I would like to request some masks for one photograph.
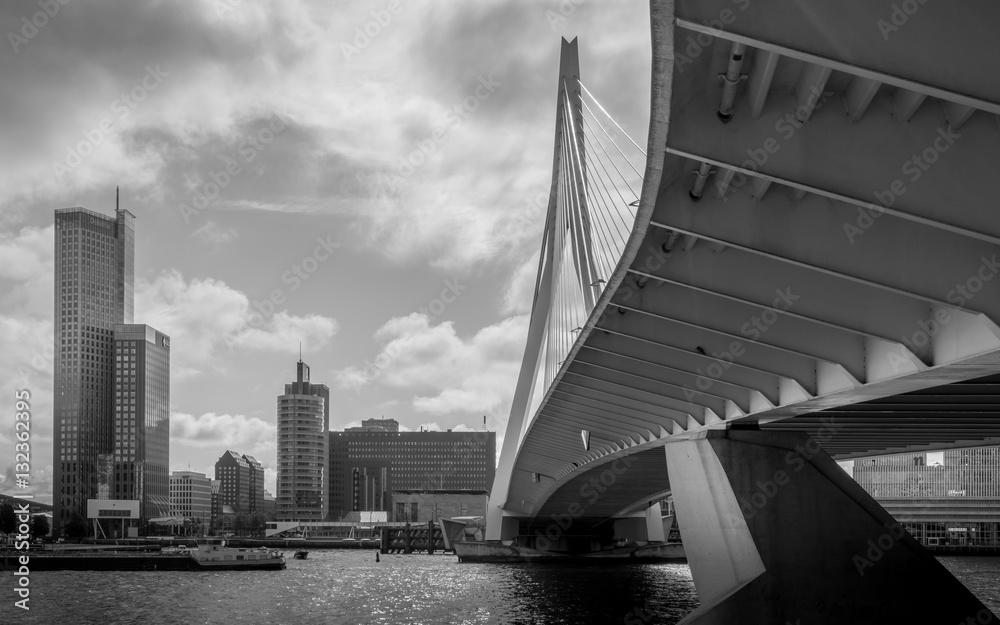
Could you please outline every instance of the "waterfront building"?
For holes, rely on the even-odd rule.
[[[392,491],[460,490],[487,491],[492,487],[495,471],[496,433],[487,431],[465,432],[398,432],[398,425],[394,430],[338,431],[329,433],[329,498],[331,519],[339,519],[353,511],[390,511]]]
[[[853,478],[918,540],[927,546],[1000,546],[1000,445],[933,452],[906,453],[854,459]]]
[[[139,403],[133,411],[132,397],[138,400],[139,389],[123,388],[115,382],[126,371],[117,367],[116,326],[133,324],[134,256],[134,215],[117,207],[114,218],[79,207],[55,210],[54,259],[53,510],[53,528],[60,528],[75,514],[86,517],[88,499],[109,499],[128,490],[130,497],[137,496],[135,471],[122,471],[127,467],[152,461],[151,488],[141,488],[141,497],[146,503],[143,514],[168,501],[166,447],[161,445],[168,427],[158,408],[169,400],[168,370],[150,366],[151,383],[144,399],[155,402],[149,415],[155,423],[139,421]],[[150,357],[157,361],[166,355],[152,349]]]
[[[249,481],[248,485],[249,503],[249,511],[263,514],[265,506],[265,500],[264,479],[265,475],[263,465],[253,457],[248,455],[243,455],[249,467]]]
[[[210,480],[211,492],[211,523],[210,527],[218,527],[221,521],[222,513],[221,480],[215,479]]]
[[[489,491],[468,489],[464,490],[448,490],[428,489],[426,490],[395,490],[391,492],[391,501],[389,521],[394,522],[424,523],[446,518],[477,516],[485,516],[489,497]]]
[[[295,381],[285,385],[284,394],[277,397],[277,479],[276,518],[281,521],[324,521],[327,515],[326,479],[327,461],[327,433],[329,429],[329,390],[326,385],[311,383],[308,366],[300,359],[297,364]]]
[[[269,491],[264,490],[263,505],[258,511],[263,515],[265,519],[274,519],[276,512],[276,499]]]
[[[362,421],[362,425],[359,427],[344,428],[346,432],[369,432],[374,431],[399,432],[399,423],[394,419],[384,419],[386,418],[376,419],[367,419]]]
[[[228,449],[215,464],[215,479],[219,481],[218,499],[219,511],[228,506],[235,512],[251,513],[251,468],[246,456]]]
[[[140,501],[140,520],[170,516],[169,468],[169,376],[170,342],[168,337],[148,325],[134,324],[116,324],[113,331],[114,347],[114,419],[112,469],[113,499]]]
[[[206,474],[190,471],[175,471],[170,474],[170,500],[173,513],[186,517],[199,529],[199,533],[204,534],[208,531],[212,517],[212,481]]]

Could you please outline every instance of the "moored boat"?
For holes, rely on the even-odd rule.
[[[276,570],[285,568],[286,564],[283,554],[274,549],[264,547],[258,548],[240,548],[228,547],[224,539],[215,537],[197,539],[197,549],[191,551],[190,555],[201,569],[223,570],[268,569]]]

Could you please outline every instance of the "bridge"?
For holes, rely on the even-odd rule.
[[[527,341],[488,511],[486,540],[529,554],[599,553],[623,537],[658,545],[665,539],[658,501],[671,496],[701,605],[684,623],[965,623],[995,618],[839,467],[836,461],[876,454],[1000,443],[1000,203],[997,199],[997,165],[1000,161],[1000,82],[988,71],[1000,50],[992,30],[1000,20],[1000,5],[983,0],[955,3],[866,1],[765,3],[684,0],[651,3],[652,87],[648,137],[643,148],[626,134],[581,75],[576,42],[563,42],[558,81],[553,172]]]

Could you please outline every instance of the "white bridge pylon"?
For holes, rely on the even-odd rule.
[[[620,261],[635,224],[645,154],[581,83],[577,40],[562,40],[556,109],[553,172],[534,291],[527,341],[510,413],[490,505],[491,524],[499,532],[500,518],[518,448],[530,426],[531,416],[541,397],[535,393],[540,382],[543,392],[551,387]]]

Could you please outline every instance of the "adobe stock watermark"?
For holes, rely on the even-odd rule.
[[[41,10],[32,14],[30,19],[26,16],[21,17],[21,27],[19,32],[8,31],[7,37],[15,54],[19,53],[21,47],[28,44],[39,32],[43,28],[60,12],[62,6],[69,4],[70,0],[38,0],[37,5]]]
[[[385,176],[384,184],[393,190],[420,167],[448,141],[453,130],[461,125],[479,108],[481,104],[489,99],[503,83],[494,79],[492,73],[485,76],[478,76],[478,84],[470,95],[457,102],[446,112],[442,123],[433,129],[429,136],[416,143],[416,148],[407,155],[399,159],[395,172]]]
[[[383,351],[373,361],[366,359],[361,375],[362,381],[355,385],[355,392],[360,395],[362,387],[380,377],[384,372],[402,353],[404,348],[412,338],[408,335],[399,340],[390,342]],[[433,299],[425,306],[418,308],[416,312],[427,317],[431,322],[445,312],[448,306],[456,301],[467,288],[467,285],[461,284],[457,278],[446,279],[439,296]]]
[[[550,9],[545,11],[545,16],[550,28],[553,32],[557,31],[557,27],[567,21],[570,16],[576,11],[577,7],[583,4],[587,0],[560,0],[556,12]]]
[[[890,5],[892,9],[887,19],[880,19],[876,21],[876,25],[885,41],[888,42],[891,34],[900,30],[909,20],[914,15],[918,12],[922,5],[926,4],[927,0],[904,0],[902,3]]]
[[[153,91],[157,89],[170,74],[163,71],[158,64],[154,67],[146,65],[146,75],[128,92],[122,94],[110,104],[110,110],[117,115],[117,121],[110,117],[103,117],[94,128],[82,130],[83,140],[74,145],[67,145],[65,161],[52,161],[52,169],[57,179],[74,170],[90,155],[97,149],[114,130],[116,124],[126,119],[149,95]]]
[[[811,118],[812,113],[820,109],[831,97],[830,93],[824,94],[813,85],[805,103],[798,105],[794,111],[787,113],[776,121],[774,125],[774,130],[785,141],[789,141],[806,122],[801,120]],[[741,168],[757,173],[783,145],[776,138],[772,136],[764,140],[759,147],[746,149],[746,153],[748,157],[740,164]],[[717,183],[719,192],[741,189],[752,177],[742,172],[737,171],[725,187],[721,180]],[[728,201],[727,196],[722,194],[723,201]]]
[[[340,48],[345,60],[350,61],[352,57],[358,55],[370,45],[373,40],[379,36],[392,21],[394,17],[399,14],[403,7],[401,0],[390,0],[384,9],[376,10],[370,14],[371,19],[355,29],[355,36],[351,43],[341,43]]]
[[[692,401],[698,395],[707,391],[713,386],[714,382],[721,379],[732,365],[746,352],[742,341],[736,340],[730,343],[727,350],[717,354],[707,352],[702,354],[715,360],[704,368],[696,369],[697,377],[695,382],[696,390],[685,385],[683,391],[687,401]],[[759,340],[779,319],[778,311],[789,311],[800,296],[793,294],[790,287],[775,290],[776,296],[769,308],[765,308],[759,316],[755,315],[741,326],[740,331],[742,335],[755,342]]]
[[[554,542],[558,541],[572,526],[574,520],[584,515],[589,508],[599,501],[602,495],[614,487],[621,475],[625,474],[635,461],[630,455],[625,455],[607,464],[606,468],[581,486],[578,494],[583,503],[574,501],[566,506],[566,512],[560,513],[554,513],[549,516],[551,521],[542,534],[535,539],[535,548],[542,551],[548,551]]]
[[[190,224],[192,216],[197,216],[229,186],[233,180],[243,172],[243,167],[236,158],[227,157],[225,167],[218,171],[209,171],[210,182],[203,183],[195,188],[189,204],[182,202],[178,205],[178,209],[186,224]],[[244,164],[251,164],[259,154],[265,151],[268,145],[274,141],[275,137],[291,125],[286,109],[279,113],[273,113],[265,125],[256,132],[242,138],[237,151]]]
[[[683,72],[685,67],[701,56],[705,49],[713,45],[717,37],[716,33],[708,33],[700,32],[696,34],[689,34],[682,51],[675,54],[675,67],[678,72]],[[707,26],[720,34],[725,31],[725,27],[735,22],[737,16],[731,8],[721,10],[717,18],[706,21],[703,25]],[[731,0],[739,11],[745,11],[750,5],[750,0]],[[676,49],[680,50],[682,44],[678,44]]]
[[[316,245],[311,253],[282,273],[281,278],[282,283],[289,286],[289,293],[294,293],[319,269],[320,265],[331,257],[334,251],[340,247],[339,243],[332,241],[331,235],[315,237]],[[243,327],[233,335],[226,336],[224,340],[231,353],[235,346],[242,342],[252,331],[262,329],[266,323],[279,309],[278,307],[286,303],[287,297],[283,288],[277,288],[270,291],[267,298],[261,301],[252,301],[250,312]]]
[[[965,280],[956,284],[947,294],[945,299],[959,310],[964,309],[1000,271],[1000,267],[995,254],[990,257],[981,257],[981,263],[977,270]],[[914,353],[931,343],[935,336],[953,320],[952,314],[944,308],[938,308],[925,320],[917,320],[917,328],[909,337],[905,336],[901,337],[901,342]],[[895,372],[910,366],[909,360],[894,352],[889,352],[888,359]]]
[[[856,238],[862,235],[873,226],[876,220],[884,214],[884,208],[891,208],[896,200],[907,192],[908,188],[903,179],[896,179],[890,183],[886,189],[873,191],[878,204],[871,207],[858,206],[858,218],[852,223],[843,223],[843,231],[852,245]],[[902,164],[901,171],[910,183],[915,183],[940,159],[940,155],[950,149],[961,135],[948,127],[942,126],[937,129],[937,135],[932,141],[930,145],[918,154],[914,154]]]
[[[855,565],[860,577],[865,575],[867,569],[873,567],[875,563],[881,560],[885,554],[898,544],[898,543],[906,534],[905,530],[898,523],[894,522],[893,523],[884,525],[886,532],[882,534],[875,539],[869,539],[867,543],[867,550],[863,553],[867,558],[857,554],[853,556],[852,561]]]
[[[778,493],[780,489],[791,482],[792,474],[799,473],[808,463],[811,459],[822,451],[822,445],[830,441],[842,426],[832,418],[823,417],[820,421],[823,427],[813,436],[809,437],[805,444],[795,446],[794,450],[787,453],[784,458],[784,462],[790,469],[791,473],[783,469],[778,469],[772,474],[771,479],[757,482],[755,491],[747,498],[740,497],[738,501],[742,513],[746,521],[750,520],[768,504]]]

